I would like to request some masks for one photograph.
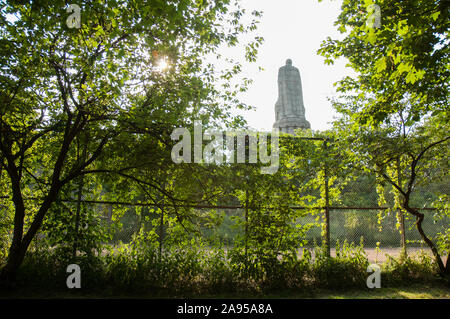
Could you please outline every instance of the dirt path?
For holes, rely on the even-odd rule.
[[[383,263],[388,259],[386,255],[388,255],[396,258],[400,256],[401,252],[401,247],[395,248],[382,248],[377,252],[376,248],[364,248],[364,250],[368,259],[370,263]],[[416,255],[422,251],[431,257],[432,257],[432,253],[430,249],[426,248],[412,247],[407,249],[407,254],[412,257]],[[336,253],[335,249],[331,249],[331,255],[336,257]],[[447,257],[443,257],[445,263]]]

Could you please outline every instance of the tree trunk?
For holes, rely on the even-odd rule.
[[[446,274],[444,273],[448,272],[448,267],[445,266],[437,249],[433,242],[426,236],[424,232],[422,227],[422,223],[425,215],[412,208],[406,205],[405,209],[412,214],[416,216],[416,226],[418,230],[421,237],[427,245],[428,245],[432,252],[436,262],[438,265],[441,274]],[[447,266],[448,264],[448,259],[447,261]]]
[[[445,266],[446,269],[446,275],[450,276],[450,250],[447,256],[446,264],[446,268]]]
[[[20,178],[14,166],[14,169],[10,169],[9,171],[11,178],[13,194],[13,201],[15,209],[13,237],[11,245],[9,250],[7,263],[2,269],[0,275],[0,285],[4,285],[9,286],[14,279],[18,268],[23,261],[26,250],[23,249],[23,230],[25,214],[25,209],[20,186]]]
[[[21,181],[21,174],[22,168],[15,165],[16,160],[12,153],[12,141],[7,141],[6,146],[0,138],[0,148],[2,155],[6,157],[7,161],[6,169],[11,180],[12,196],[15,208],[13,240],[10,248],[6,265],[1,269],[0,276],[0,285],[7,285],[13,281],[17,273],[17,271],[24,259],[29,246],[41,226],[45,216],[52,204],[56,199],[60,190],[63,185],[59,179],[67,157],[71,144],[76,136],[82,131],[87,121],[83,116],[83,112],[79,111],[75,119],[72,123],[72,116],[69,116],[64,131],[64,139],[54,165],[50,189],[25,234],[24,233],[25,206],[22,198]],[[104,144],[103,141],[96,152],[96,156],[98,156]],[[95,159],[94,154],[90,162]],[[15,154],[20,154],[20,150]],[[85,162],[85,166],[90,164]]]
[[[14,280],[17,274],[17,271],[24,259],[29,246],[40,227],[43,221],[44,217],[51,205],[55,200],[59,190],[59,186],[50,190],[49,194],[43,202],[32,223],[26,234],[22,238],[24,222],[19,223],[20,219],[16,216],[24,216],[25,210],[24,205],[16,205],[14,232],[13,241],[10,248],[6,265],[1,269],[0,278],[0,286],[9,286]],[[17,235],[20,234],[20,237]]]
[[[17,271],[19,267],[23,261],[25,256],[26,250],[21,244],[12,246],[10,248],[6,265],[1,269],[0,276],[0,287],[10,287],[17,275]]]

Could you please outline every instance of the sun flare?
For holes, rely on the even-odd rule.
[[[156,65],[156,67],[159,72],[163,72],[167,70],[169,68],[169,64],[167,60],[164,58],[163,58],[159,60],[158,61]]]

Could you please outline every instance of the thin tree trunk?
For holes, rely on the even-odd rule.
[[[414,209],[407,206],[405,209],[412,214],[416,216],[416,226],[418,230],[419,233],[426,244],[428,245],[432,252],[441,273],[444,274],[448,271],[447,267],[445,266],[437,249],[433,242],[426,236],[422,227],[422,223],[424,218],[424,214],[421,213]],[[448,265],[448,260],[447,263]]]
[[[449,275],[450,275],[450,251],[447,256],[446,265],[446,274]]]

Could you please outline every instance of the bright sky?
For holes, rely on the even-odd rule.
[[[330,123],[335,115],[330,103],[327,98],[335,96],[335,90],[333,84],[345,76],[354,74],[350,69],[345,67],[346,61],[341,60],[330,66],[324,64],[324,58],[316,54],[322,42],[329,36],[334,39],[343,37],[333,24],[340,12],[342,0],[312,0],[242,0],[241,4],[249,13],[255,10],[264,11],[256,34],[264,38],[264,43],[259,49],[258,59],[256,63],[243,62],[243,75],[254,80],[248,92],[241,94],[240,98],[244,102],[255,107],[255,111],[240,112],[248,122],[249,126],[257,130],[270,131],[275,120],[274,108],[278,95],[277,81],[279,68],[284,65],[288,58],[293,59],[293,65],[299,69],[301,77],[306,118],[310,123],[313,130],[324,130],[331,127]],[[230,56],[243,60],[243,46],[232,49],[224,49],[221,53],[225,56]],[[242,37],[243,42],[250,41],[250,37]],[[164,69],[165,65],[161,64],[157,67]],[[258,66],[262,67],[265,71],[259,71]]]
[[[254,80],[250,90],[241,96],[243,101],[256,107],[256,111],[242,113],[251,127],[259,130],[270,131],[275,120],[274,108],[278,95],[277,79],[279,67],[285,65],[286,59],[291,58],[294,66],[300,70],[303,89],[303,96],[306,113],[306,118],[311,124],[312,130],[324,130],[331,127],[330,123],[333,119],[334,113],[330,103],[326,98],[335,95],[334,83],[347,75],[354,74],[350,69],[345,67],[346,61],[338,61],[333,65],[329,66],[324,64],[324,58],[316,54],[322,41],[328,37],[339,38],[343,37],[333,24],[340,12],[342,0],[325,0],[320,3],[316,0],[243,0],[243,6],[251,12],[256,9],[264,11],[257,33],[265,39],[259,51],[257,63],[245,64],[244,75]],[[258,71],[257,65],[263,67],[265,71]]]

